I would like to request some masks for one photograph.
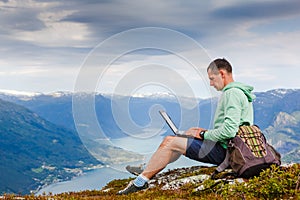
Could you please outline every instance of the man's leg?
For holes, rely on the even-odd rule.
[[[167,136],[153,155],[150,160],[145,170],[132,182],[123,190],[117,194],[126,194],[138,191],[147,187],[148,180],[163,169],[170,163],[178,159],[180,155],[184,155],[194,160],[206,163],[215,164],[220,164],[224,159],[226,155],[226,150],[218,143],[212,141],[206,140],[202,141],[196,139],[179,137]]]
[[[206,163],[218,165],[222,163],[225,158],[226,154],[226,149],[223,148],[220,144],[220,143],[208,140],[201,141],[199,140],[192,139],[188,139],[187,145],[186,156],[187,157],[191,159]]]
[[[145,169],[141,174],[148,179],[150,179],[155,175],[165,168],[168,164],[173,162],[177,160],[181,155],[185,155],[191,159],[206,163],[213,164],[217,165],[223,162],[226,154],[226,150],[218,143],[208,140],[203,141],[191,138],[187,138],[171,136],[167,136],[161,144],[157,150],[152,156],[147,165]]]
[[[187,138],[171,136],[167,136],[160,145],[149,161],[145,169],[134,181],[130,182],[128,186],[123,190],[120,191],[116,194],[126,194],[138,191],[147,188],[147,183],[149,179],[162,170],[170,163],[175,161],[176,160],[181,156],[179,155],[185,154],[187,146]]]
[[[149,179],[150,179],[155,175],[165,168],[168,164],[173,162],[177,160],[181,155],[185,155],[186,150],[187,146],[187,138],[172,136],[167,136],[160,145],[149,161],[145,169],[142,173],[142,175]]]

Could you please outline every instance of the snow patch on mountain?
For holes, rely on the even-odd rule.
[[[25,96],[32,97],[37,96],[42,94],[43,93],[35,92],[27,92],[23,91],[11,90],[0,89],[0,93],[7,94],[5,95],[18,96]]]
[[[266,91],[273,95],[281,98],[290,93],[296,90],[292,89],[273,89],[275,90]]]

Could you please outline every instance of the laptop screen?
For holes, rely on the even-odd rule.
[[[179,133],[178,132],[178,130],[176,126],[168,115],[165,111],[160,110],[159,112],[164,119],[167,123],[171,129],[174,133],[175,134]]]

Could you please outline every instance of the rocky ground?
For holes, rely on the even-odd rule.
[[[244,199],[300,199],[300,164],[294,164],[285,166],[273,166],[260,174],[260,176],[248,179],[235,178],[229,169],[217,175],[215,179],[211,179],[211,175],[214,171],[216,167],[204,167],[198,166],[176,169],[161,173],[155,176],[149,183],[149,188],[139,192],[127,195],[116,195],[117,191],[123,189],[132,179],[115,180],[107,184],[104,188],[100,190],[76,192],[72,192],[55,195],[27,196],[15,196],[11,195],[3,196],[0,199],[41,199],[45,200],[54,199],[52,200],[61,199],[105,199],[109,200],[118,199],[138,199],[142,200],[149,199],[181,199],[208,199],[212,200],[217,199],[232,199],[230,200]]]

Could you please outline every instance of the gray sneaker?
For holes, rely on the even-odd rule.
[[[141,164],[140,166],[129,166],[131,165],[126,166],[126,170],[132,174],[137,176],[142,173],[145,167],[145,164]]]
[[[131,181],[126,188],[117,192],[117,195],[127,194],[136,192],[142,190],[147,189],[148,187],[148,183],[145,183],[142,187],[138,187],[134,185],[133,181]]]

